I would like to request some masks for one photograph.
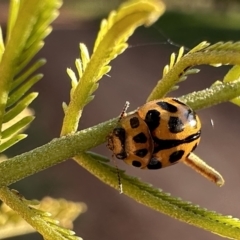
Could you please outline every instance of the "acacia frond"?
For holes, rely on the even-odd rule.
[[[3,162],[1,162],[0,167],[1,182],[0,183],[0,198],[7,203],[12,197],[10,193],[6,190],[5,185],[9,185],[26,177],[54,165],[88,150],[105,142],[107,136],[113,129],[116,125],[118,118],[100,124],[81,131],[72,135],[65,136],[54,140],[47,144]],[[214,220],[221,216],[219,213],[215,219],[207,219],[212,214],[205,215],[198,218],[198,214],[194,214],[194,208],[189,212],[185,202],[181,203],[180,201],[176,204],[172,204],[168,205],[166,200],[164,205],[170,206],[170,216],[181,218],[182,212],[187,219],[182,218],[181,220],[190,223],[193,216],[193,224],[211,231],[220,233],[221,230],[223,236],[234,236],[239,235],[239,229],[233,229],[234,222],[231,218],[223,216],[223,221],[219,224]],[[185,96],[182,100],[195,109],[200,109],[204,107],[216,104],[220,102],[228,101],[240,95],[240,80],[230,82],[217,85],[205,90]],[[106,183],[118,189],[118,183],[116,169],[106,170],[109,167],[104,164],[108,160],[98,156],[88,153],[85,159],[85,153],[79,157],[84,159],[75,158],[83,167],[87,169]],[[140,188],[131,185],[135,189],[129,193],[132,194],[137,193],[136,198],[133,196],[137,201],[144,200],[146,204],[155,201],[157,209],[161,207],[160,200],[155,194],[151,195],[151,189],[147,189],[147,193]],[[12,208],[22,206],[21,202],[13,203],[10,202]],[[21,211],[27,214],[29,213],[29,209],[24,207]],[[37,218],[32,224],[38,225]],[[223,225],[229,220],[230,226]],[[123,182],[126,187],[129,182]],[[214,225],[208,225],[209,221]],[[179,206],[185,205],[183,209]],[[178,205],[180,208],[173,208]],[[236,225],[239,225],[238,220]],[[143,193],[143,199],[141,195]],[[161,211],[161,209],[156,210]]]
[[[76,86],[76,75],[70,69],[68,72],[72,82],[72,87],[70,95],[70,102],[66,110],[66,104],[64,109],[65,115],[61,135],[65,135],[70,133],[74,133],[77,129],[79,120],[81,116],[84,106],[94,98],[93,93],[98,87],[98,81],[106,74],[110,71],[111,68],[108,63],[124,51],[127,47],[127,40],[136,28],[143,24],[148,25],[152,24],[164,11],[164,6],[162,2],[157,0],[142,0],[136,1],[128,1],[121,6],[117,11],[112,11],[109,15],[108,19],[103,19],[97,39],[95,42],[93,53],[90,58],[87,48],[84,44],[80,44],[80,53],[81,61],[79,58],[76,62],[79,78]]]
[[[24,204],[28,207],[31,212],[33,219],[37,219],[50,226],[53,232],[57,232],[62,238],[60,239],[69,239],[74,240],[80,239],[79,237],[75,236],[73,230],[68,230],[73,228],[73,222],[78,216],[86,211],[86,206],[84,203],[67,201],[64,199],[55,199],[48,197],[43,198],[40,202],[35,200],[28,200],[21,196],[15,189],[10,191]],[[3,203],[0,208],[0,239],[4,239],[8,237],[17,236],[30,233],[36,231],[32,226],[19,215],[19,212],[13,211],[7,204]]]
[[[177,58],[177,62],[175,55],[172,55],[170,63],[164,70],[163,78],[158,81],[157,86],[153,90],[149,96],[147,100],[148,101],[154,100],[163,97],[175,87],[177,83],[185,79],[186,75],[196,73],[199,71],[194,69],[193,66],[206,64],[214,66],[229,65],[227,64],[236,65],[240,65],[240,42],[226,42],[228,43],[221,42],[211,45],[206,42],[202,42],[183,56],[181,52],[179,57]]]
[[[181,47],[179,50],[177,57],[175,53],[172,53],[170,57],[170,63],[164,67],[163,72],[163,76],[161,77],[165,77],[165,75],[169,73],[169,72],[175,65],[175,64],[179,62],[184,55],[184,47]],[[193,74],[195,74],[199,72],[201,70],[194,68],[187,68],[189,69],[185,69],[185,71],[181,74],[179,76],[178,82],[181,82],[186,80],[188,75]],[[201,43],[193,49],[192,48],[192,52],[197,51],[201,49],[201,47],[205,46],[205,44]],[[174,91],[174,90],[178,89],[178,86],[176,85],[172,87],[170,91]],[[189,54],[188,52],[187,54]]]
[[[95,147],[105,142],[108,135],[116,126],[119,117],[108,121],[78,132],[77,133],[56,139],[44,145],[33,150],[14,157],[0,164],[0,175],[1,177],[0,186],[9,185],[35,173],[61,162],[72,157]],[[185,96],[180,99],[195,110],[201,109],[224,102],[228,101],[240,95],[240,81],[237,80],[232,82],[220,84],[198,92],[194,92]]]
[[[141,182],[137,178],[128,176],[122,171],[119,172],[123,188],[123,193],[132,198],[136,201],[160,212],[179,220],[184,221],[192,225],[197,226],[210,231],[216,234],[225,236],[226,237],[234,239],[239,239],[240,233],[240,220],[231,216],[225,216],[213,211],[209,211],[206,209],[172,196],[168,193],[166,193],[159,189],[154,188],[148,184]],[[110,166],[101,161],[102,156],[98,157],[84,153],[74,159],[78,162],[78,163],[92,173],[98,178],[118,190],[118,182],[116,168]]]
[[[175,53],[172,53],[170,57],[170,63],[164,67],[163,72],[162,78],[163,78],[168,74],[170,70],[172,70],[175,65],[176,64],[185,56],[189,54],[191,54],[195,52],[201,51],[205,49],[211,44],[209,42],[203,41],[188,52],[185,55],[184,52],[184,47],[181,47],[179,50],[177,57]],[[200,70],[196,68],[191,68],[191,66],[190,66],[183,70],[181,74],[179,74],[178,80],[177,82],[179,83],[186,80],[188,76],[189,75],[198,73]],[[178,84],[171,87],[172,88],[168,92],[173,91],[179,88]]]
[[[0,126],[1,130],[2,146],[0,146],[0,151],[3,151],[27,136],[19,133],[29,125],[34,118],[30,116],[19,118],[19,114],[36,98],[38,94],[29,91],[44,75],[35,73],[46,61],[42,59],[35,60],[33,63],[29,64],[33,58],[43,46],[44,44],[43,40],[51,31],[50,23],[55,19],[58,14],[57,10],[61,4],[61,0],[53,0],[49,1],[45,0],[41,1],[19,1],[11,0],[7,31],[7,38],[6,36],[5,47],[1,35],[0,38],[0,74],[1,78],[0,85]],[[15,125],[3,130],[2,124],[10,121],[16,117],[21,122],[17,123],[16,121]]]

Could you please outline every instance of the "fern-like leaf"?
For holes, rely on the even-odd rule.
[[[36,72],[46,61],[41,59],[29,64],[32,59],[43,46],[44,44],[43,40],[51,31],[49,24],[55,19],[58,14],[57,9],[61,4],[61,0],[41,1],[19,1],[11,0],[6,40],[4,45],[1,33],[0,40],[0,74],[1,78],[0,85],[0,126],[16,117],[37,97],[38,93],[28,93],[32,86],[36,84],[43,76],[42,74],[36,74]],[[24,116],[22,120],[18,118],[20,122],[6,129],[1,131],[2,145],[0,148],[1,151],[5,150],[17,142],[26,137],[26,136],[19,133],[29,125],[34,118]]]
[[[163,77],[165,77],[165,75],[169,73],[170,69],[171,71],[172,69],[176,63],[178,63],[180,60],[184,55],[184,47],[181,47],[179,50],[177,57],[175,53],[173,53],[171,54],[170,59],[170,63],[164,67],[163,72]],[[179,75],[178,83],[186,80],[188,75],[193,74],[195,74],[199,72],[201,70],[194,68],[187,68],[189,69],[185,69],[182,74]],[[193,49],[192,48],[192,52],[202,49],[206,45],[201,43]],[[179,86],[175,85],[171,88],[171,92],[179,88],[177,87]]]
[[[2,186],[9,185],[35,173],[61,162],[85,151],[93,148],[105,142],[106,138],[116,125],[118,120],[118,118],[113,119],[81,131],[77,132],[77,133],[56,139],[44,145],[33,150],[14,157],[0,164],[0,174],[1,178],[0,187]],[[232,81],[234,82],[225,83],[211,87],[211,88],[197,92],[192,93],[180,98],[184,102],[190,106],[195,110],[199,110],[219,103],[228,101],[240,95],[240,81]]]
[[[108,18],[102,21],[100,29],[94,48],[92,56],[90,57],[87,49],[84,44],[80,44],[80,51],[81,61],[77,60],[76,65],[80,79],[76,87],[74,84],[74,89],[71,89],[71,99],[68,107],[64,109],[65,115],[61,135],[65,135],[70,133],[74,133],[77,129],[79,120],[81,116],[84,106],[93,99],[92,93],[98,88],[97,82],[101,79],[103,75],[107,74],[110,70],[109,62],[125,50],[128,46],[126,42],[135,29],[142,24],[149,25],[153,23],[164,11],[164,6],[160,1],[154,0],[142,0],[136,1],[129,1],[121,6],[119,10],[111,12]],[[71,81],[73,82],[75,78],[71,72]]]
[[[6,200],[6,204],[2,204],[0,210],[1,217],[0,226],[0,239],[5,239],[6,237],[10,237],[29,233],[37,231],[27,223],[36,221],[36,223],[31,226],[35,227],[38,222],[37,228],[46,228],[49,232],[47,235],[44,231],[43,235],[45,239],[79,240],[80,238],[74,235],[75,233],[69,229],[73,228],[73,222],[78,216],[86,211],[86,204],[79,202],[80,203],[67,201],[63,199],[53,199],[49,197],[45,197],[39,202],[35,200],[27,200],[15,190],[10,190],[6,188],[0,190],[0,198]],[[25,221],[19,214],[25,209],[29,210],[23,214]],[[12,204],[13,199],[15,203],[14,208]],[[1,197],[4,192],[5,197]],[[13,207],[13,211],[11,208],[9,207]],[[48,237],[50,233],[51,237]]]
[[[178,61],[175,61],[175,55],[172,55],[170,62],[170,64],[165,67],[163,77],[158,83],[151,93],[147,100],[149,101],[164,97],[168,92],[172,91],[173,87],[176,87],[176,84],[186,78],[186,74],[187,75],[199,72],[195,70],[194,66],[199,65],[206,64],[214,66],[228,65],[229,64],[236,65],[240,65],[240,42],[226,42],[228,43],[221,42],[211,45],[206,42],[202,42],[187,53],[188,54],[182,55],[180,54],[181,57],[177,57]]]
[[[231,216],[224,216],[215,212],[206,210],[206,209],[185,201],[179,198],[175,198],[159,189],[156,189],[147,184],[140,181],[136,178],[128,176],[121,171],[120,170],[120,175],[123,186],[123,190],[124,194],[149,207],[155,210],[168,215],[179,220],[187,222],[192,225],[197,226],[210,231],[216,234],[235,239],[239,239],[240,233],[240,220]],[[93,156],[86,153],[76,157],[75,160],[82,166],[92,173],[101,180],[108,184],[118,190],[118,182],[116,168],[110,166],[101,161],[102,157]]]
[[[106,141],[106,136],[115,128],[118,118],[81,131],[75,134],[66,136],[58,139],[55,139],[49,143],[31,151],[2,162],[0,165],[0,172],[1,178],[0,187],[0,197],[4,202],[8,203],[11,198],[10,194],[4,186],[11,184],[21,179],[69,158],[101,144]],[[125,177],[121,175],[123,179],[123,191],[138,201],[166,214],[169,210],[169,215],[192,224],[225,236],[234,238],[240,234],[237,228],[239,224],[238,220],[236,221],[230,217],[218,215],[212,219],[211,214],[216,214],[200,210],[199,215],[197,210],[197,214],[194,214],[195,209],[185,203],[173,198],[165,200],[169,195],[161,192],[161,197],[154,193],[154,189],[144,187],[144,183],[139,183],[131,185],[129,181],[125,181]],[[240,95],[240,80],[213,86],[212,88],[185,96],[183,100],[195,109],[200,109],[204,106],[209,106],[209,100],[212,99],[214,104],[224,101],[228,101]],[[78,163],[91,172],[96,176],[106,183],[118,189],[117,173],[115,168],[111,168],[104,163],[108,160],[98,156],[85,153],[75,159]],[[21,211],[28,214],[28,208],[20,209]],[[218,218],[223,219],[222,224],[217,224]],[[18,210],[20,202],[17,202],[17,206],[12,203],[14,211],[14,205]],[[155,206],[150,206],[153,202]],[[183,210],[180,205],[184,206]],[[173,201],[177,201],[176,205]],[[137,195],[133,196],[134,192]],[[164,206],[168,207],[165,210]],[[228,221],[230,224],[226,225]],[[177,211],[174,211],[175,207]],[[39,224],[35,222],[33,224]],[[56,151],[51,150],[56,149]],[[10,206],[11,202],[8,204]],[[193,216],[193,221],[191,220]]]

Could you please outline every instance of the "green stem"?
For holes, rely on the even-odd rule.
[[[224,83],[213,85],[212,87],[205,89],[201,91],[191,93],[180,97],[180,99],[195,110],[199,110],[205,108],[210,107],[223,102],[226,102],[235,98],[235,96],[239,96],[240,88],[240,80],[235,80],[235,81]]]
[[[1,179],[0,186],[9,185],[26,177],[61,162],[78,154],[102,143],[106,141],[106,137],[116,124],[116,120],[111,120],[85,130],[83,130],[73,135],[70,135],[52,140],[51,142],[42,146],[25,153],[12,158],[5,161],[0,164],[0,173]]]
[[[10,159],[0,164],[0,173],[1,179],[0,186],[9,185],[26,177],[47,168],[56,164],[62,162],[66,159],[73,157],[80,153],[90,149],[105,142],[108,135],[116,125],[118,118],[116,118],[81,131],[75,134],[55,139],[47,144],[25,153]],[[235,81],[230,83],[224,83],[220,85],[213,86],[212,88],[188,95],[182,99],[191,105],[190,106],[199,108],[199,106],[192,103],[197,101],[194,96],[202,95],[211,96],[208,98],[200,97],[201,102],[201,106],[209,106],[209,99],[215,99],[215,104],[218,102],[227,101],[240,95],[240,90],[239,81]],[[219,88],[220,92],[225,94],[219,94]]]

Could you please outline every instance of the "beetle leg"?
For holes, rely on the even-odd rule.
[[[224,180],[220,173],[218,172],[213,168],[208,165],[201,159],[199,157],[192,153],[190,153],[189,157],[181,161],[183,162],[183,163],[192,168],[197,172],[204,176],[205,177],[209,180],[215,183],[219,186],[221,187],[224,183]]]

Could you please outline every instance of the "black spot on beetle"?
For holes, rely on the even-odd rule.
[[[125,137],[126,134],[124,129],[119,127],[120,128],[115,128],[113,131],[113,133],[121,142],[122,143],[126,142],[125,141],[126,135]]]
[[[169,119],[168,123],[169,131],[172,133],[178,133],[183,131],[184,129],[184,125],[180,118],[176,117],[172,117],[172,115]]]
[[[163,110],[165,110],[171,113],[176,113],[178,110],[178,108],[172,104],[169,103],[164,101],[160,101],[155,104],[159,105]]]
[[[138,160],[133,160],[132,162],[132,166],[137,167],[138,167],[138,168],[142,166],[141,162],[137,161]]]
[[[145,148],[137,150],[134,152],[135,155],[142,158],[146,156],[148,152],[149,151]]]
[[[199,138],[201,134],[201,131],[198,131],[198,132],[188,136],[187,138],[181,140],[177,139],[158,139],[157,137],[153,137],[153,140],[154,144],[155,144],[153,153],[156,153],[160,151],[165,149],[169,149],[180,145],[185,143],[189,143]]]
[[[152,158],[147,166],[148,169],[152,170],[157,169],[161,169],[162,167],[162,163],[158,160],[156,158]]]
[[[140,123],[139,124],[139,119],[136,117],[134,117],[130,119],[130,124],[131,128],[135,128],[139,127]]]
[[[184,154],[184,151],[182,150],[178,150],[180,151],[176,151],[172,153],[169,157],[169,161],[170,163],[174,163],[180,160]]]
[[[124,149],[123,151],[122,149],[121,153],[119,153],[114,156],[117,156],[115,157],[119,159],[123,159],[127,158],[127,154]]]
[[[146,143],[147,142],[147,138],[145,134],[142,132],[138,134],[133,137],[134,142],[139,143]]]
[[[190,135],[186,138],[184,139],[184,143],[188,143],[193,141],[197,139],[201,136],[201,131],[200,129],[197,133]]]
[[[160,118],[161,120],[160,112],[154,109],[155,110],[149,110],[146,115],[145,117],[145,121],[150,131],[150,132],[156,129],[160,124]]]

